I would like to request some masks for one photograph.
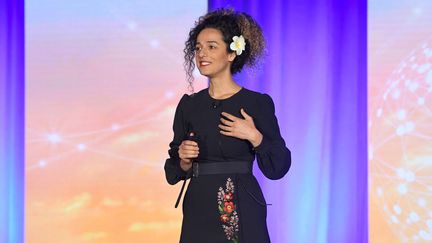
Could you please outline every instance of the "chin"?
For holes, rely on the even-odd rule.
[[[200,74],[209,78],[211,78],[212,75],[210,74],[212,73],[207,71],[207,72],[201,70],[199,70]]]

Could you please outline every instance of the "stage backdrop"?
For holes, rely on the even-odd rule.
[[[189,30],[196,18],[207,11],[207,1],[165,1],[81,0],[69,1],[47,0],[27,0],[26,5],[26,62],[27,68],[26,117],[26,177],[26,238],[29,243],[128,242],[175,242],[179,235],[181,223],[181,209],[173,209],[180,185],[170,186],[166,183],[163,168],[172,134],[172,124],[176,105],[187,89],[183,67],[183,47]],[[207,85],[206,80],[198,77],[195,88],[200,89]]]
[[[163,167],[172,133],[171,129],[175,106],[187,88],[182,67],[182,49],[189,29],[196,18],[207,11],[207,2],[189,1],[175,4],[171,1],[75,1],[29,0],[26,5],[27,93],[26,133],[27,139],[26,174],[27,178],[26,225],[27,241],[35,242],[177,242],[181,221],[181,210],[172,208],[180,186],[169,186],[165,181]],[[268,93],[273,97],[282,133],[293,156],[293,165],[287,176],[280,181],[270,181],[255,170],[269,204],[268,221],[272,242],[350,242],[353,238],[360,242],[367,242],[366,132],[366,1],[348,2],[321,0],[317,1],[249,1],[230,1],[231,6],[254,16],[263,27],[268,43],[268,55],[262,67],[251,76],[243,74],[236,77],[240,84],[256,91]],[[228,5],[226,1],[210,1],[210,9]],[[195,87],[197,91],[206,86],[206,81],[201,78],[196,80]]]
[[[25,90],[24,69],[24,0],[0,0],[0,242],[24,242],[24,236],[23,228],[24,214],[24,124],[24,94]]]
[[[268,93],[273,97],[282,134],[292,152],[292,168],[285,178],[279,181],[271,181],[262,176],[259,170],[255,170],[260,182],[263,186],[267,202],[274,204],[268,207],[268,224],[272,242],[282,243],[291,242],[299,243],[308,242],[320,243],[329,242],[368,242],[367,215],[367,121],[366,33],[366,0],[344,1],[332,0],[276,1],[223,1],[215,0],[208,3],[211,9],[228,5],[249,13],[257,19],[262,26],[267,40],[268,55],[261,72],[254,77],[243,75],[239,78],[245,86],[259,91]]]
[[[432,103],[432,2],[424,0],[402,1],[381,0],[369,2],[369,37],[368,41],[369,81],[369,174],[370,186],[369,190],[370,200],[370,242],[432,242]]]
[[[432,71],[432,4],[427,1],[369,1],[367,20],[366,1],[307,0],[300,1],[209,1],[209,9],[230,5],[253,15],[263,27],[268,43],[268,56],[262,68],[253,75],[241,74],[235,78],[245,87],[270,94],[274,99],[282,133],[293,154],[293,165],[287,176],[279,181],[269,181],[255,169],[269,204],[268,221],[273,242],[366,242],[368,233],[366,134],[369,126],[369,217],[371,242],[406,242],[432,240],[431,187],[432,139],[431,115]],[[26,237],[28,242],[177,242],[180,229],[181,210],[172,208],[180,186],[168,186],[164,180],[163,167],[172,133],[171,129],[175,106],[187,87],[182,66],[182,49],[188,31],[197,17],[206,13],[207,1],[100,1],[78,1],[28,0],[26,4],[26,206]],[[1,179],[10,178],[8,191],[0,187],[2,195],[13,195],[13,199],[0,205],[0,213],[13,209],[13,200],[20,201],[22,191],[19,158],[20,151],[15,150],[18,157],[7,160]],[[0,219],[10,228],[0,236],[14,235],[19,240],[20,211]],[[369,120],[366,119],[366,52],[369,52]],[[22,63],[2,62],[0,67],[8,71],[22,69]],[[195,83],[195,91],[205,87],[206,81],[199,77]],[[369,25],[368,41],[365,34],[367,21]],[[16,32],[7,31],[2,36],[11,36]],[[13,87],[18,96],[23,88]],[[8,49],[20,54],[22,48]]]

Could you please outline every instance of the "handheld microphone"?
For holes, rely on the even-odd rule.
[[[189,131],[187,135],[187,140],[192,140],[190,141],[198,142],[197,139],[196,132],[190,131]],[[192,133],[193,133],[193,135],[189,135]]]
[[[191,168],[187,173],[186,177],[185,177],[181,188],[175,204],[175,208],[177,208],[179,204],[181,198],[183,194],[186,183],[186,180],[192,176],[193,174],[193,168]],[[187,140],[190,140],[198,143],[196,135],[196,132],[193,132],[189,130],[187,134]],[[192,163],[193,163],[196,161],[193,159],[191,159]],[[191,128],[191,125],[188,127]],[[193,135],[190,134],[193,133]]]
[[[193,141],[197,143],[197,144],[199,143],[198,140],[196,132],[189,131],[187,135],[187,140]],[[195,162],[195,159],[191,159],[192,162]],[[193,135],[189,135],[192,133],[193,133]]]

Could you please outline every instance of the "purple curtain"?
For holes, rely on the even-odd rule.
[[[237,10],[246,12],[253,16],[262,26],[267,42],[268,53],[263,68],[254,75],[240,74],[236,78],[241,85],[254,90],[267,93],[273,97],[282,134],[292,153],[293,159],[291,169],[284,179],[277,181],[267,180],[255,167],[255,173],[263,188],[267,201],[274,205],[268,206],[268,224],[272,242],[284,243],[289,242],[368,242],[367,158],[367,0],[338,1],[334,0],[312,0],[238,1],[209,0],[209,10],[229,6]]]
[[[11,242],[15,243],[24,242],[24,142],[24,0],[0,0],[0,242]]]

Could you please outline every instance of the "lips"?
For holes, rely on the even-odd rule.
[[[211,63],[212,62],[204,61],[200,61],[199,63],[200,67],[204,67],[210,65]]]

